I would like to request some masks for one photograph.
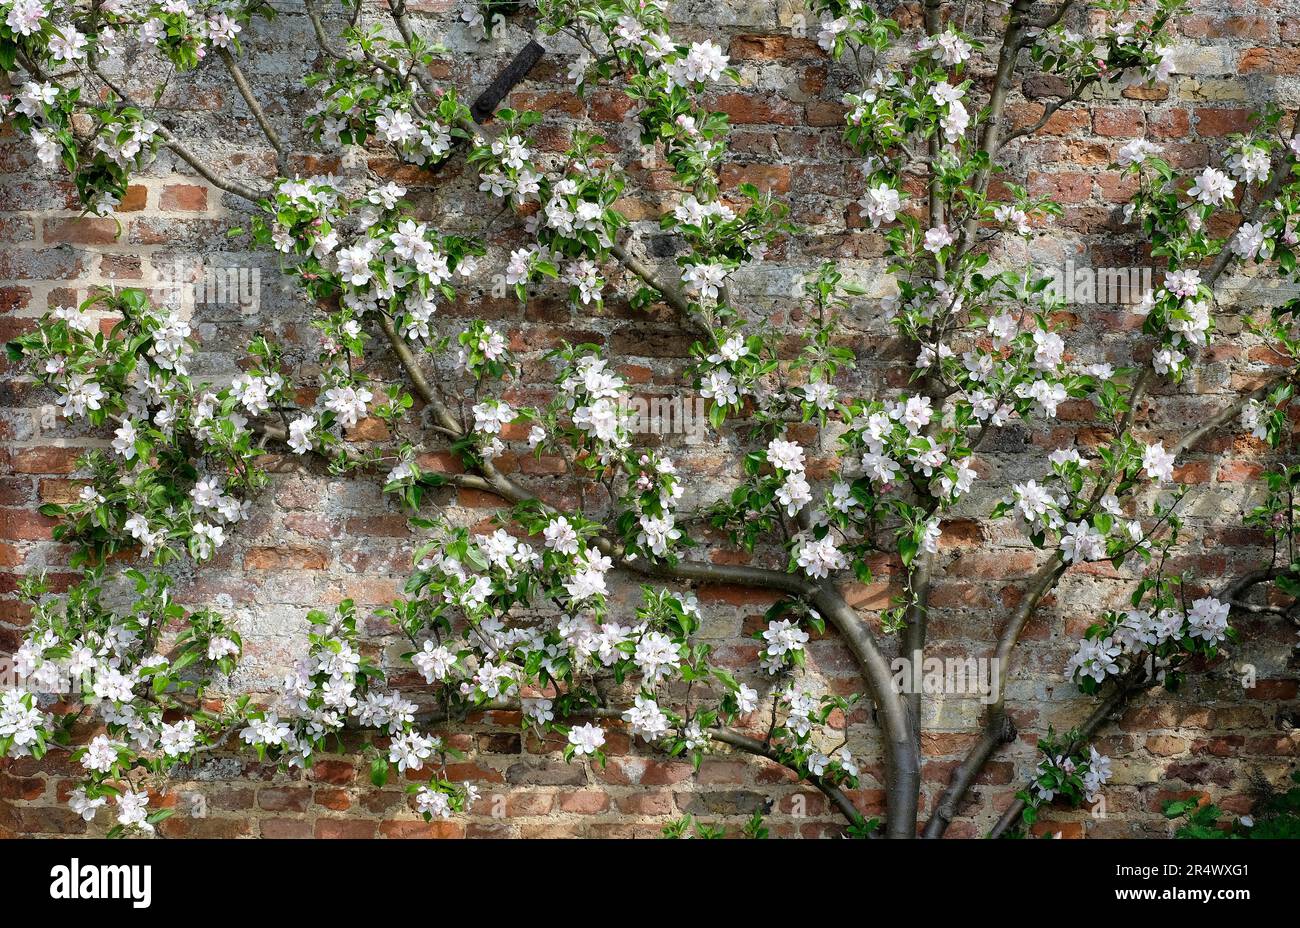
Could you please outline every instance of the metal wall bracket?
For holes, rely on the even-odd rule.
[[[544,47],[535,40],[530,40],[473,103],[471,107],[472,117],[475,123],[482,124],[491,118],[497,107],[515,85],[524,79],[545,53]]]

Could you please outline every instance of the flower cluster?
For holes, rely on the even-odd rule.
[[[469,119],[469,111],[450,87],[437,101],[431,113],[420,103],[412,70],[429,66],[434,50],[417,43],[413,46],[385,37],[377,25],[366,28],[347,29],[342,37],[348,50],[346,56],[325,58],[325,70],[308,78],[321,97],[307,112],[303,123],[313,140],[335,150],[351,145],[364,145],[371,139],[387,144],[403,161],[430,168],[449,156],[454,140],[465,135],[460,126]]]
[[[84,460],[94,477],[76,502],[45,506],[45,514],[65,518],[55,533],[60,540],[77,541],[100,556],[137,545],[160,564],[186,550],[196,560],[206,560],[223,544],[225,527],[246,518],[248,497],[265,485],[247,416],[267,413],[285,390],[272,346],[259,337],[249,348],[257,366],[224,389],[192,381],[187,372],[193,348],[189,325],[175,308],[151,306],[142,291],[126,290],[115,294],[96,292],[80,306],[56,309],[34,332],[10,344],[11,353],[27,361],[43,382],[57,390],[64,417],[115,426],[109,449],[88,452]],[[107,337],[98,331],[98,312],[120,319]]]
[[[994,509],[994,517],[1013,515],[1036,547],[1057,546],[1066,565],[1108,559],[1119,568],[1131,556],[1151,560],[1153,531],[1163,526],[1177,529],[1176,507],[1185,490],[1174,484],[1169,500],[1153,502],[1154,527],[1149,531],[1140,520],[1126,514],[1123,500],[1144,476],[1158,486],[1172,483],[1174,456],[1159,442],[1143,445],[1126,435],[1087,458],[1074,448],[1060,448],[1049,455],[1052,471],[1042,484],[1033,479],[1013,486],[1011,494]]]
[[[1160,578],[1149,578],[1141,582],[1131,598],[1131,608],[1119,611],[1106,611],[1098,622],[1089,628],[1065,667],[1066,674],[1085,692],[1094,692],[1109,679],[1129,673],[1138,673],[1173,690],[1180,684],[1182,665],[1192,656],[1215,657],[1223,644],[1237,636],[1229,623],[1230,605],[1211,596],[1198,597],[1187,606],[1180,583]]]
[[[68,801],[74,811],[89,821],[113,799],[118,821],[109,833],[152,833],[155,825],[170,814],[169,810],[148,811],[144,783],[211,746],[223,730],[237,723],[238,711],[188,716],[188,710],[200,701],[213,675],[232,673],[243,648],[240,638],[217,613],[205,610],[188,613],[172,599],[169,579],[162,573],[145,574],[135,570],[128,572],[136,596],[127,612],[112,609],[97,571],[59,597],[51,597],[41,578],[28,578],[20,591],[32,610],[32,627],[14,657],[15,683],[0,696],[0,755],[41,757],[52,748],[68,750],[68,725],[88,713],[103,726],[103,733],[71,752],[84,774]]]
[[[1139,16],[1131,4],[1125,0],[1108,6],[1091,26],[1090,34],[1080,33],[1059,22],[1039,31],[1030,49],[1034,62],[1044,70],[1067,80],[1071,87],[1086,87],[1098,81],[1112,81],[1129,69],[1142,74],[1148,82],[1166,81],[1173,72],[1173,49],[1164,33],[1166,26],[1182,5],[1181,0],[1161,0],[1153,10],[1143,10]]]
[[[1077,745],[1078,738],[1074,732],[1067,733],[1061,741],[1053,732],[1049,731],[1048,736],[1039,740],[1038,749],[1043,756],[1035,771],[1030,788],[1016,794],[1027,805],[1022,818],[1027,825],[1037,820],[1037,812],[1044,805],[1063,800],[1073,807],[1098,802],[1101,797],[1101,788],[1112,778],[1111,759],[1090,746],[1086,755]]]
[[[1193,349],[1206,346],[1214,328],[1211,287],[1196,264],[1219,254],[1225,243],[1213,235],[1213,224],[1226,213],[1235,212],[1241,188],[1262,187],[1273,176],[1275,155],[1280,146],[1273,133],[1281,114],[1265,111],[1247,133],[1234,135],[1222,167],[1206,166],[1190,179],[1183,179],[1163,157],[1160,148],[1143,140],[1134,140],[1121,148],[1116,166],[1139,181],[1138,191],[1126,208],[1126,218],[1137,220],[1153,241],[1153,256],[1167,258],[1169,269],[1162,287],[1146,295],[1134,311],[1144,318],[1144,332],[1159,339],[1152,358],[1156,372],[1180,379],[1186,372]],[[1262,206],[1250,220],[1243,216],[1228,244],[1229,254],[1243,260],[1264,261],[1275,257],[1283,267],[1294,266],[1294,248],[1299,240],[1296,205],[1290,193],[1284,192]],[[1282,152],[1285,163],[1275,169],[1283,172],[1293,167],[1299,156],[1294,146]]]
[[[538,8],[544,30],[575,36],[584,50],[570,67],[570,75],[581,92],[589,78],[621,72],[626,81],[626,93],[640,105],[635,115],[642,127],[642,143],[648,146],[660,145],[669,164],[686,187],[715,191],[717,163],[725,147],[726,117],[701,108],[697,97],[712,83],[737,77],[721,47],[710,41],[677,46],[668,33],[664,5],[658,0],[599,0],[581,3],[576,0],[540,0]]]

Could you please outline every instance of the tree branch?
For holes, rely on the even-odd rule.
[[[304,0],[306,11],[312,26],[317,45],[324,54],[336,59],[342,59],[346,56],[332,47],[323,24],[322,14],[320,10],[318,0]]]
[[[270,190],[259,191],[237,181],[218,174],[189,149],[171,129],[158,119],[159,132],[168,148],[189,165],[202,177],[214,186],[256,205],[270,195]],[[142,105],[136,102],[110,79],[98,65],[94,64],[91,68],[98,78],[124,103],[144,109]]]
[[[1289,381],[1295,381],[1300,375],[1300,371],[1293,370],[1274,378],[1265,384],[1246,394],[1240,396],[1205,423],[1185,435],[1172,449],[1175,456],[1192,449],[1205,438],[1226,424],[1238,418],[1246,405],[1252,400],[1261,400],[1277,387]]]
[[[854,655],[877,707],[885,738],[887,774],[886,779],[886,833],[888,837],[915,838],[920,782],[920,763],[911,721],[903,696],[895,689],[889,664],[870,629],[852,607],[848,605],[830,579],[821,582],[814,604],[845,641]]]
[[[710,739],[742,752],[767,759],[807,780],[823,793],[841,813],[850,825],[862,825],[865,819],[845,793],[837,786],[821,777],[809,774],[783,760],[778,751],[765,742],[723,725],[705,730]],[[623,716],[617,709],[597,706],[581,706],[565,716],[565,720],[582,718],[612,720],[622,720]],[[522,703],[512,699],[501,698],[473,707],[472,711],[522,711]],[[444,709],[436,712],[419,714],[416,718],[424,724],[449,721],[453,718],[453,714]]]
[[[1087,743],[1108,718],[1123,708],[1132,696],[1149,688],[1151,683],[1127,686],[1119,683],[1094,710],[1078,731],[1076,736],[1063,752],[1068,755]],[[999,837],[1018,820],[1025,806],[1024,801],[1016,798],[1003,814],[988,835],[989,839]]]
[[[1000,52],[980,148],[988,159],[987,165],[977,172],[972,185],[973,192],[981,196],[987,189],[991,173],[993,160],[1000,148],[1001,119],[1014,77],[1015,67],[1021,48],[1032,0],[1013,0],[1009,13],[1008,25]],[[966,242],[973,243],[979,223],[979,214],[974,210],[965,225],[963,237]]]
[[[282,176],[287,176],[289,172],[288,153],[277,131],[267,117],[238,63],[227,48],[220,46],[217,50],[239,92],[266,138],[276,153],[277,169]]]
[[[999,746],[1014,740],[1016,733],[1014,724],[1005,712],[1005,682],[1014,649],[1026,625],[1041,601],[1056,585],[1067,569],[1062,551],[1058,548],[1037,570],[1026,589],[1024,595],[1001,632],[993,660],[1004,681],[997,698],[987,711],[985,726],[980,738],[972,747],[963,761],[954,771],[925,830],[925,837],[938,838],[946,830],[966,792]],[[1140,401],[1153,370],[1149,365],[1143,367],[1131,388],[1128,406],[1118,426],[1117,435],[1124,436],[1131,428]],[[1108,481],[1095,486],[1085,513],[1090,513],[1099,503],[1109,485]]]
[[[727,728],[717,728],[709,731],[710,737],[714,740],[750,754],[764,757],[798,773],[803,773],[796,768],[784,763],[776,751],[764,742]],[[864,821],[863,817],[844,792],[835,785],[818,776],[808,775],[807,779],[831,801],[851,825],[861,825]]]

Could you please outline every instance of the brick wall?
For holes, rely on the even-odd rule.
[[[184,811],[161,826],[167,834],[197,836],[655,836],[668,818],[689,812],[710,820],[772,800],[774,834],[816,836],[838,833],[837,818],[820,794],[765,763],[719,754],[697,772],[612,737],[606,769],[562,762],[558,743],[520,734],[517,716],[493,712],[454,731],[452,742],[469,754],[452,777],[477,781],[485,797],[467,818],[429,826],[417,818],[396,783],[376,791],[348,752],[322,759],[307,775],[284,775],[259,767],[250,754],[210,758],[177,780],[166,798]],[[26,142],[0,135],[0,337],[21,334],[46,309],[79,299],[92,284],[148,285],[177,260],[197,254],[212,264],[260,269],[259,307],[203,306],[195,314],[200,377],[227,378],[253,332],[273,333],[309,379],[309,315],[266,256],[242,253],[224,232],[241,221],[240,202],[202,184],[166,153],[135,183],[115,219],[78,218],[67,183],[40,171]],[[1184,167],[1202,165],[1263,99],[1295,106],[1300,89],[1300,1],[1198,0],[1178,24],[1182,37],[1177,72],[1167,85],[1131,88],[1064,110],[1012,154],[1012,176],[1060,201],[1066,210],[1054,234],[1006,260],[1119,266],[1151,264],[1140,243],[1118,231],[1118,205],[1132,191],[1106,166],[1126,139],[1148,137]],[[714,100],[734,121],[728,185],[750,180],[787,198],[802,229],[738,285],[746,307],[793,332],[801,326],[787,299],[797,278],[825,258],[839,259],[853,277],[879,289],[881,242],[856,217],[857,167],[838,140],[846,79],[799,30],[801,7],[786,0],[691,0],[673,5],[678,40],[710,37],[728,47],[743,82]],[[238,620],[246,656],[229,689],[267,693],[304,646],[305,610],[351,597],[364,607],[381,605],[399,591],[415,537],[376,486],[284,460],[255,515],[209,567],[179,577],[184,602],[212,604]],[[1072,836],[1164,835],[1161,800],[1191,790],[1206,791],[1229,810],[1245,811],[1249,778],[1256,769],[1275,782],[1293,765],[1297,746],[1294,632],[1274,617],[1240,617],[1245,642],[1229,664],[1193,677],[1183,693],[1145,698],[1105,731],[1100,747],[1116,760],[1104,818],[1054,810],[1045,826]],[[1051,428],[1008,427],[979,458],[980,488],[947,526],[930,626],[933,653],[987,655],[1001,620],[1040,558],[1009,525],[981,519],[1010,481],[1042,473],[1044,452],[1071,440],[1090,412],[1065,406]],[[1048,726],[1067,729],[1092,707],[1060,674],[1073,643],[1101,609],[1125,597],[1133,579],[1103,564],[1074,568],[1028,627],[1007,690],[1023,738],[991,762],[950,835],[973,835],[990,825],[1034,764],[1032,738]],[[6,369],[0,438],[0,653],[17,647],[25,617],[11,594],[21,573],[45,568],[58,586],[72,579],[36,505],[75,496],[78,450],[103,439],[41,421],[46,397]],[[531,377],[546,379],[540,353],[562,339],[604,342],[640,392],[670,394],[680,382],[690,338],[669,314],[635,311],[613,298],[599,314],[572,310],[562,295],[541,295],[527,304],[471,292],[443,315],[488,318],[507,330]],[[1259,444],[1225,432],[1182,462],[1179,477],[1193,485],[1187,538],[1176,563],[1209,584],[1253,567],[1263,554],[1241,521],[1263,460]],[[1233,312],[1219,318],[1220,336],[1182,386],[1157,389],[1141,413],[1142,428],[1168,442],[1238,392],[1262,381],[1270,361]],[[160,102],[179,130],[221,168],[273,170],[274,160],[222,70],[207,68],[171,84]],[[0,761],[0,835],[95,832],[61,804],[75,775],[62,755],[43,762]],[[315,56],[308,21],[291,8],[274,24],[254,27],[245,66],[274,119],[286,127],[309,103],[294,81]],[[627,152],[638,150],[625,97],[604,89],[582,103],[568,91],[562,56],[548,56],[508,102],[545,111],[543,138],[560,149],[568,123],[589,118]],[[487,216],[471,173],[455,160],[431,177],[372,154],[369,166],[410,186],[442,228],[476,231],[494,243],[493,261],[522,240],[507,218]],[[424,29],[450,45],[435,74],[474,95],[527,39],[515,26],[482,45],[469,40],[448,0],[412,4]],[[976,735],[982,706],[970,699],[938,697],[925,717],[923,815]],[[752,666],[765,593],[704,586],[705,636],[728,664]],[[1122,307],[1074,305],[1068,340],[1073,355],[1124,364],[1137,343],[1137,318]],[[845,321],[861,363],[853,390],[901,385],[907,362],[889,341],[873,299]],[[668,254],[652,222],[672,196],[670,176],[630,157],[626,215],[637,221],[650,255]],[[690,484],[718,487],[735,478],[741,437],[728,428],[721,441],[692,444],[667,436]],[[875,728],[865,708],[848,719],[855,754],[867,758],[857,802],[870,815],[884,811]],[[811,643],[809,655],[830,688],[861,691],[848,651],[832,635]],[[504,465],[549,500],[576,499],[555,461],[520,458]],[[879,563],[877,583],[849,591],[868,622],[893,594],[894,565]],[[440,502],[471,523],[487,519],[496,501],[471,491],[446,492]],[[1036,120],[1048,83],[1031,79],[1009,109],[1018,122]],[[978,35],[994,31],[999,7],[970,4],[963,28]],[[372,618],[366,630],[375,651],[400,652],[389,628]],[[1258,667],[1259,685],[1243,690],[1232,668],[1246,662]],[[141,68],[128,75],[134,89],[150,87],[160,75]],[[304,171],[358,167],[302,157]],[[915,24],[917,12],[904,6],[894,15]]]

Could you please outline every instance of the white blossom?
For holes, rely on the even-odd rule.
[[[1159,483],[1173,480],[1173,468],[1175,459],[1173,454],[1165,451],[1163,443],[1157,443],[1145,446],[1142,459],[1142,466],[1149,477]]]
[[[573,747],[575,756],[585,756],[594,754],[605,744],[605,733],[601,728],[593,724],[588,723],[571,728],[568,735],[569,744]]]
[[[1217,206],[1232,197],[1237,183],[1225,174],[1211,167],[1206,167],[1197,177],[1193,185],[1188,191],[1188,195],[1207,205]]]

